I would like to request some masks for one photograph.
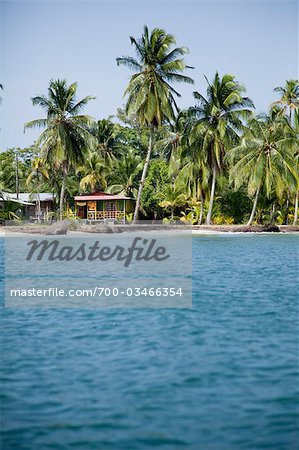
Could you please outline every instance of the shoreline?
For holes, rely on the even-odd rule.
[[[291,225],[267,226],[257,225],[253,226],[241,225],[192,225],[192,235],[223,235],[227,234],[232,235],[257,234],[275,234],[279,235],[284,234],[299,234],[299,225]],[[52,228],[51,232],[45,233],[46,229],[44,225],[24,225],[22,226],[11,226],[0,228],[0,237],[10,236],[39,235],[47,236],[62,235],[70,235],[101,234],[125,232],[119,225],[115,226],[120,228],[114,228],[114,225],[107,227],[100,225],[88,225],[88,229],[85,225],[81,230],[79,226],[77,230],[64,230],[65,232],[61,233],[57,232]],[[162,230],[167,232],[167,226]]]

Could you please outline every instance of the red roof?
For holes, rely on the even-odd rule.
[[[74,199],[76,201],[81,201],[100,200],[134,200],[132,198],[120,195],[110,194],[102,192],[88,194],[80,196],[75,196]]]

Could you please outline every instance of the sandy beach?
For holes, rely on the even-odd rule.
[[[216,234],[220,235],[225,234],[240,234],[263,233],[271,234],[292,233],[299,233],[299,225],[291,225],[267,226],[257,225],[249,227],[245,225],[194,225],[192,228],[192,235],[205,235]],[[55,235],[64,234],[66,233],[56,233],[54,227],[50,230],[46,230],[47,227],[39,225],[25,225],[21,226],[15,226],[3,227],[0,231],[0,237],[10,236],[39,235]],[[107,227],[99,225],[83,225],[85,226],[80,226],[75,230],[68,230],[66,234],[70,235],[100,234],[125,232],[129,230],[119,225]],[[162,231],[161,229],[157,231]]]

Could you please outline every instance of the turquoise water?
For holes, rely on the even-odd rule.
[[[293,235],[270,235],[218,236],[193,237],[193,309],[78,310],[48,309],[9,310],[1,308],[1,408],[2,450],[80,449],[85,450],[158,449],[227,450],[258,449],[293,450],[299,448],[298,423],[299,377],[298,352],[299,335],[298,276],[298,238]],[[0,268],[3,274],[3,255]]]

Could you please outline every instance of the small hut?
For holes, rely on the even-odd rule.
[[[94,220],[113,219],[117,220],[121,219],[125,219],[126,215],[134,211],[135,203],[135,199],[118,194],[119,195],[110,194],[103,192],[98,192],[90,194],[82,195],[74,197],[75,205],[75,212],[77,217],[83,219]]]

